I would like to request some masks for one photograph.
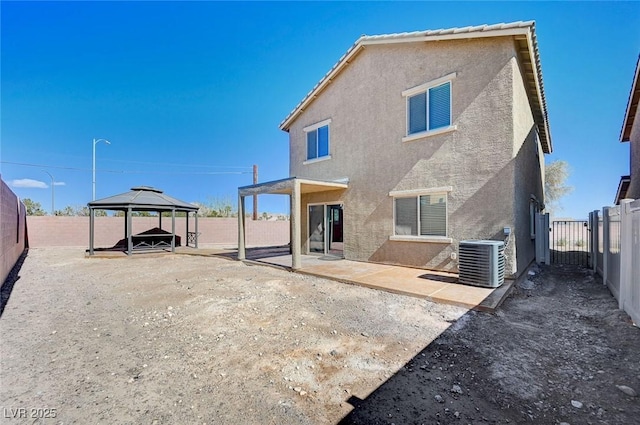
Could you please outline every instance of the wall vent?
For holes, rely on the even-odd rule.
[[[490,287],[499,287],[504,283],[505,265],[504,246],[504,242],[492,240],[467,240],[459,242],[459,283],[477,286]]]

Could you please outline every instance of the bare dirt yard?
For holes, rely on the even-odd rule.
[[[252,266],[219,258],[173,255],[111,259],[85,259],[83,251],[75,249],[31,249],[18,273],[3,286],[3,302],[8,298],[0,320],[0,423],[17,424],[454,424],[527,423],[544,424],[640,424],[640,403],[634,392],[640,390],[640,334],[601,283],[586,270],[567,267],[546,267],[520,285],[496,313],[481,313],[261,266]]]

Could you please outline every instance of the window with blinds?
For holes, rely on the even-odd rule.
[[[428,126],[429,130],[433,130],[451,125],[451,83],[450,82],[431,88],[428,91],[429,102],[428,121]]]
[[[395,198],[395,235],[428,236],[447,236],[447,193],[435,193],[413,197],[407,197]]]
[[[407,135],[411,135],[439,129],[451,126],[451,80],[442,84],[427,88],[416,94],[415,89],[411,89],[412,94],[407,96]]]
[[[416,198],[395,198],[395,235],[418,235],[418,208]]]

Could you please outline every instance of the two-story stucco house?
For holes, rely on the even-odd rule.
[[[279,125],[290,137],[290,178],[239,188],[239,258],[244,258],[244,197],[257,194],[278,193],[291,196],[293,269],[300,267],[300,254],[338,255],[350,260],[401,265],[456,273],[458,241],[472,239],[507,240],[506,276],[519,275],[535,258],[535,212],[544,208],[544,153],[551,153],[552,149],[534,21],[361,37]]]
[[[637,106],[640,101],[640,56],[639,56],[625,114],[623,125],[620,137],[620,142],[630,142],[630,174],[627,176],[622,176],[617,191],[615,201],[617,206],[623,198],[640,199],[640,111]]]

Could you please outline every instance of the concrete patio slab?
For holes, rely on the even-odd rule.
[[[514,280],[506,280],[500,288],[487,288],[458,284],[456,274],[406,267],[353,261],[328,257],[305,255],[302,258],[302,266],[296,272],[358,285],[394,293],[424,298],[434,302],[455,305],[482,311],[494,311],[509,294],[514,284]],[[280,255],[274,257],[258,258],[254,257],[251,262],[257,264],[264,264],[291,269],[291,255]]]
[[[338,279],[343,279],[351,281],[356,281],[361,280],[369,276],[386,270],[388,266],[369,263],[357,262],[342,260],[335,261],[328,261],[324,263],[308,266],[303,263],[303,267],[299,271],[309,274],[330,275]]]
[[[414,295],[426,298],[430,298],[432,294],[441,290],[447,286],[446,283],[429,279],[420,278],[419,275],[424,270],[419,270],[393,266],[389,266],[389,268],[380,272],[356,279],[357,282],[366,286],[382,288],[388,287],[389,291],[403,294]]]

